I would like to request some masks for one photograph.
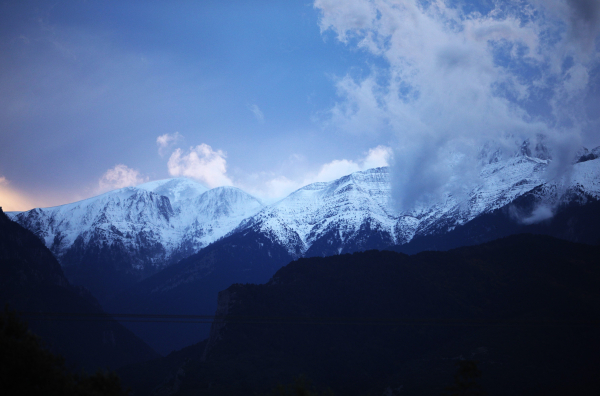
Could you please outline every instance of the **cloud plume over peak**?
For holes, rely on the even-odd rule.
[[[204,143],[190,148],[186,154],[179,147],[175,150],[169,159],[168,164],[168,169],[171,176],[183,176],[195,179],[203,183],[210,188],[233,185],[233,183],[227,175],[227,171],[226,154],[220,150],[213,150],[211,146]]]
[[[336,160],[326,163],[320,166],[317,171],[309,172],[301,174],[296,177],[287,177],[283,175],[276,175],[269,173],[256,174],[251,176],[247,182],[241,183],[241,187],[262,199],[268,202],[283,198],[294,191],[312,183],[319,182],[329,182],[358,171],[362,171],[373,168],[388,166],[392,159],[392,150],[386,146],[380,145],[365,152],[363,157],[355,161],[346,159]]]
[[[600,66],[597,51],[586,42],[596,42],[598,33],[596,16],[585,22],[591,27],[574,35],[572,18],[582,19],[581,10],[593,12],[597,9],[586,0],[553,0],[549,2],[497,2],[495,8],[487,12],[467,12],[446,1],[421,2],[412,0],[316,0],[314,5],[321,13],[320,30],[333,32],[340,42],[383,60],[383,66],[370,67],[367,77],[342,76],[337,81],[338,103],[330,110],[328,124],[355,133],[377,130],[395,135],[393,175],[394,196],[402,209],[411,209],[418,201],[434,199],[450,190],[476,182],[478,149],[490,142],[503,146],[508,138],[518,144],[543,134],[555,155],[555,175],[565,171],[571,162],[567,159],[592,132],[590,116],[585,111],[592,85],[591,70]]]
[[[98,182],[99,186],[99,191],[103,192],[136,185],[149,181],[147,177],[142,177],[139,171],[128,167],[123,164],[118,164],[104,173]]]

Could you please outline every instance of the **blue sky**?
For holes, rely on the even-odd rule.
[[[307,183],[332,179],[355,170],[391,163],[395,171],[395,191],[406,205],[439,188],[447,177],[443,166],[445,153],[455,150],[469,155],[484,142],[533,138],[543,132],[555,149],[598,145],[598,115],[600,111],[600,71],[598,60],[599,6],[596,0],[549,0],[542,2],[439,1],[321,0],[311,1],[128,1],[114,2],[92,1],[22,1],[0,3],[0,205],[10,211],[70,202],[123,186],[175,176],[193,177],[210,187],[226,184],[235,185],[268,201],[274,200]]]

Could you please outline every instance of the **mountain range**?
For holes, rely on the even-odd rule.
[[[101,301],[175,262],[196,252],[229,232],[244,219],[260,210],[263,206],[259,200],[234,187],[221,187],[209,190],[199,183],[183,178],[150,182],[134,187],[128,187],[106,193],[86,200],[51,208],[38,208],[25,212],[11,215],[13,219],[36,234],[59,260],[67,276],[73,283],[85,286]]]
[[[479,160],[481,164],[479,176],[468,190],[458,194],[449,192],[430,204],[419,204],[409,210],[399,211],[394,204],[391,185],[394,174],[386,167],[357,172],[330,182],[309,184],[272,205],[265,206],[257,199],[234,187],[221,187],[210,190],[189,179],[163,180],[118,190],[72,204],[11,214],[12,218],[38,235],[57,257],[70,281],[90,289],[108,310],[115,313],[189,314],[210,315],[216,307],[216,294],[233,283],[264,283],[283,265],[300,257],[325,256],[371,249],[389,249],[411,253],[429,249],[445,249],[483,242],[518,232],[538,232],[586,243],[600,241],[597,231],[587,232],[574,219],[596,216],[600,189],[600,148],[580,150],[569,171],[548,181],[552,158],[542,146],[531,148],[526,141],[513,152],[503,154],[497,150],[482,150]],[[208,325],[188,323],[161,328],[135,324],[127,325],[159,352],[166,352],[198,341],[208,335]]]

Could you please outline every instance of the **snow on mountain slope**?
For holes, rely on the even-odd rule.
[[[479,179],[472,190],[461,196],[446,195],[443,202],[435,205],[427,210],[421,209],[408,213],[419,220],[414,235],[423,235],[448,231],[473,219],[481,214],[489,212],[504,206],[520,196],[544,183],[546,171],[549,161],[524,155],[510,157],[504,160],[495,161],[484,165],[481,170]]]
[[[38,235],[64,265],[78,265],[90,249],[108,249],[115,247],[128,252],[133,259],[132,266],[134,270],[143,270],[151,273],[174,261],[193,253],[229,232],[245,218],[257,212],[263,206],[259,200],[234,187],[225,187],[209,190],[200,184],[185,178],[149,182],[137,187],[129,187],[113,191],[75,203],[49,208],[35,209],[13,215],[15,220]]]
[[[268,236],[271,240],[284,246],[292,256],[331,254],[333,248],[338,253],[367,246],[371,248],[382,245],[403,244],[408,242],[416,235],[426,235],[446,232],[479,216],[505,206],[524,194],[543,185],[554,191],[555,201],[561,196],[557,191],[571,191],[598,199],[600,190],[600,158],[576,163],[568,177],[546,183],[549,160],[530,156],[530,151],[524,151],[503,159],[500,154],[482,167],[479,180],[470,191],[457,197],[447,193],[441,201],[431,206],[419,205],[411,210],[403,212],[396,211],[392,202],[389,168],[378,168],[355,173],[328,183],[314,183],[298,190],[279,202],[264,209],[256,215],[242,223],[234,232],[250,229]],[[374,234],[378,235],[378,241],[365,242]]]
[[[39,208],[17,214],[15,220],[38,235],[59,259],[74,243],[76,239],[80,239],[84,244],[88,243],[94,233],[102,235],[109,243],[117,239],[122,240],[127,247],[135,244],[135,235],[142,233],[146,234],[146,238],[156,239],[165,238],[157,234],[173,233],[168,225],[170,219],[174,214],[168,198],[144,190],[128,187],[75,203],[48,208]]]
[[[222,237],[238,226],[240,222],[259,211],[263,206],[261,202],[238,188],[225,186],[212,189],[207,191],[192,201],[188,205],[178,208],[180,227],[182,231],[180,247],[184,256],[194,253],[203,247]]]
[[[480,216],[505,206],[527,193],[536,194],[537,200],[552,209],[565,199],[600,199],[600,149],[582,150],[572,169],[557,180],[546,181],[551,160],[547,151],[537,146],[533,151],[525,144],[515,153],[504,155],[497,150],[482,156],[482,166],[479,177],[468,189],[459,194],[448,193],[434,204],[420,204],[408,211],[397,211],[392,201],[391,178],[389,168],[377,168],[351,174],[330,182],[313,183],[298,190],[276,203],[265,207],[255,198],[234,187],[221,187],[210,190],[191,180],[183,178],[157,181],[114,191],[76,203],[12,214],[12,218],[38,235],[58,258],[63,266],[114,266],[116,273],[133,273],[135,279],[139,280],[178,260],[188,256],[224,236],[251,230],[267,238],[272,243],[282,246],[293,257],[331,254],[405,244],[417,236],[443,234]]]
[[[166,196],[169,200],[173,208],[178,208],[192,201],[197,198],[208,190],[206,187],[199,183],[187,178],[176,178],[174,179],[168,179],[149,182],[137,186],[136,188],[153,192],[159,195]]]
[[[357,172],[328,183],[313,183],[294,192],[284,199],[264,209],[257,215],[241,224],[239,229],[251,228],[268,235],[274,240],[286,247],[293,256],[303,255],[318,237],[330,233],[334,234],[336,239],[343,242],[354,236],[363,224],[369,224],[372,231],[381,232],[388,235],[393,234],[398,217],[389,201],[390,193],[389,172],[387,168],[376,168],[361,172]]]

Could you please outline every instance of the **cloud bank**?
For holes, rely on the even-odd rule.
[[[600,83],[591,77],[599,68],[598,56],[599,8],[595,0],[558,0],[526,2],[517,1],[497,2],[492,10],[467,11],[442,0],[426,2],[410,0],[315,0],[314,5],[321,13],[320,25],[322,33],[332,32],[340,42],[379,60],[370,65],[367,75],[356,77],[355,73],[340,77],[336,83],[339,100],[329,113],[328,125],[353,133],[391,132],[396,140],[393,149],[393,194],[401,209],[409,210],[420,201],[436,200],[447,192],[459,193],[478,180],[478,151],[486,144],[492,143],[505,151],[515,150],[525,139],[535,142],[541,135],[552,151],[554,159],[549,177],[557,177],[567,171],[572,156],[586,136],[597,132],[598,123],[589,115],[590,94]]]

